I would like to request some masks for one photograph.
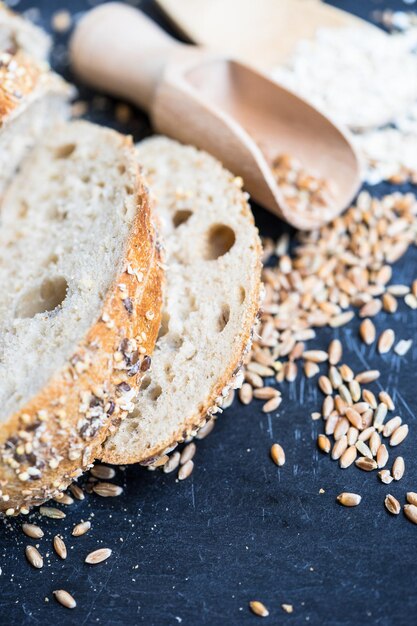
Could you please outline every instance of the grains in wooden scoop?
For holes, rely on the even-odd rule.
[[[91,529],[91,522],[89,521],[84,521],[86,522],[81,522],[74,526],[73,530],[72,531],[72,535],[76,537],[83,535]]]
[[[88,554],[85,559],[85,563],[92,565],[98,564],[108,559],[112,555],[112,550],[108,548],[100,548]]]
[[[278,466],[283,466],[285,463],[286,459],[284,450],[280,444],[276,443],[274,443],[271,448],[270,453],[272,459],[274,463]]]
[[[29,523],[25,523],[23,524],[22,525],[22,530],[24,534],[31,538],[35,538],[36,539],[44,537],[44,533],[40,527],[34,524]]]
[[[57,590],[53,591],[54,596],[59,603],[63,606],[67,608],[72,609],[76,607],[76,602],[72,595],[68,592],[64,590]]]
[[[32,566],[37,569],[41,569],[43,566],[43,559],[41,555],[37,549],[33,546],[28,545],[30,546],[26,546],[25,550],[25,554],[27,559]]]
[[[388,494],[385,499],[384,503],[386,508],[390,513],[394,515],[398,515],[399,514],[401,510],[401,506],[399,502],[393,495],[389,494]]]
[[[56,535],[53,540],[53,546],[55,551],[60,558],[64,560],[67,558],[67,549],[65,543],[62,538],[57,535]]]
[[[337,501],[342,505],[346,507],[353,507],[359,505],[362,499],[360,495],[354,493],[344,492],[337,496]]]
[[[270,614],[268,610],[262,602],[256,600],[254,601],[249,602],[249,606],[252,612],[256,615],[262,617],[266,617]]]

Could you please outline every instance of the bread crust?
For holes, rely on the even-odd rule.
[[[9,515],[28,512],[30,507],[54,497],[91,465],[97,456],[108,433],[131,410],[131,401],[139,386],[142,377],[150,365],[150,357],[159,331],[162,303],[163,269],[161,261],[161,249],[152,220],[148,194],[135,161],[134,149],[130,138],[124,138],[125,143],[131,152],[132,170],[138,210],[127,241],[118,276],[108,291],[99,317],[63,368],[53,376],[45,387],[0,427],[0,510]]]
[[[0,52],[0,129],[9,123],[29,106],[31,102],[41,97],[49,91],[54,91],[69,97],[74,90],[57,75],[50,71],[48,64],[37,62],[19,49],[14,55],[7,52]]]
[[[180,443],[196,435],[199,429],[203,427],[216,413],[221,412],[221,405],[231,389],[240,387],[242,383],[242,369],[245,356],[250,348],[253,334],[259,313],[263,289],[261,278],[261,262],[262,248],[259,237],[255,235],[253,244],[257,259],[257,263],[255,271],[256,280],[251,290],[248,294],[247,301],[251,304],[247,308],[241,325],[242,331],[232,353],[229,354],[229,360],[226,370],[221,378],[213,385],[209,394],[197,413],[188,416],[184,416],[184,420],[173,435],[168,436],[156,445],[147,449],[147,454],[129,454],[128,451],[102,447],[99,458],[104,462],[112,464],[124,464],[139,463],[146,466],[152,465],[162,457],[170,452]],[[254,219],[251,211],[246,201],[241,202],[241,212],[248,220],[248,224],[254,225]]]

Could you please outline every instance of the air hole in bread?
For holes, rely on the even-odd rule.
[[[86,184],[89,184],[91,181],[91,177],[88,175],[83,175],[81,178],[82,182]]]
[[[125,188],[126,193],[129,195],[133,195],[134,191],[132,187],[130,185],[126,185]]]
[[[55,149],[55,155],[57,159],[64,159],[69,157],[72,155],[76,148],[76,144],[72,143],[70,143],[62,145]]]
[[[181,225],[187,222],[192,215],[192,211],[183,209],[185,210],[177,210],[173,216],[172,221],[175,228],[177,228]]]
[[[219,333],[223,331],[227,325],[229,321],[230,317],[230,306],[227,304],[223,304],[221,308],[221,311],[217,321],[217,329]]]
[[[235,232],[229,226],[222,224],[217,224],[212,226],[208,232],[207,237],[204,257],[208,260],[215,260],[224,255],[232,248],[236,240]]]
[[[153,389],[150,390],[149,395],[151,399],[151,400],[155,401],[159,398],[162,393],[162,389],[160,385],[156,385]]]
[[[28,209],[28,205],[26,201],[22,199],[21,201],[20,199],[20,204],[19,208],[18,217],[19,219],[23,219],[27,217]]]
[[[146,375],[142,380],[140,387],[141,390],[146,390],[149,386],[151,383],[151,377],[148,375]]]
[[[170,317],[169,315],[165,310],[162,315],[160,328],[159,331],[158,335],[158,339],[164,336],[168,333],[169,327],[169,323]]]
[[[242,304],[245,302],[246,296],[246,289],[242,286],[240,286],[239,289],[239,296],[240,304]]]
[[[17,317],[24,318],[31,318],[38,314],[57,310],[65,299],[67,293],[68,285],[66,279],[60,275],[55,277],[44,279],[42,283],[23,294],[17,306],[16,313]]]
[[[172,371],[172,367],[171,363],[166,363],[164,367],[164,369],[167,379],[169,383],[172,383],[174,379],[174,375]]]
[[[126,173],[126,166],[123,164],[119,164],[118,167],[118,171],[120,175],[122,175]]]
[[[171,340],[171,344],[175,349],[179,349],[183,344],[184,342],[184,338],[178,334],[174,334],[176,335],[172,335]]]
[[[48,267],[52,265],[56,265],[58,262],[59,258],[57,254],[53,253],[46,258],[43,265],[45,266],[43,267]]]

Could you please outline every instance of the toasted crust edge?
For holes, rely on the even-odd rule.
[[[128,412],[132,395],[137,391],[142,377],[149,365],[149,356],[152,352],[159,330],[162,306],[162,269],[160,259],[160,247],[151,217],[151,210],[147,191],[139,171],[131,138],[125,137],[122,141],[131,153],[132,181],[136,190],[137,213],[126,244],[120,272],[108,292],[100,315],[65,366],[53,377],[43,389],[2,425],[0,436],[0,510],[9,515],[28,513],[31,506],[39,504],[58,494],[93,463],[110,428]],[[137,366],[133,366],[121,345],[131,341],[140,351]],[[152,288],[146,288],[147,281],[138,278],[151,272],[153,277]],[[126,369],[120,369],[120,362],[116,362],[115,353],[121,353],[126,364]],[[33,479],[30,473],[32,467],[40,471],[40,477]]]

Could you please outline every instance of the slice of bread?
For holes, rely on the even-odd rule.
[[[68,117],[69,113],[68,100],[72,93],[72,89],[58,76],[49,70],[49,66],[45,64],[39,64],[19,50],[13,55],[7,52],[0,52],[0,200],[5,188],[26,152],[43,136],[47,128]]]
[[[206,153],[163,137],[156,137],[138,144],[138,160],[142,165],[157,207],[166,250],[166,288],[161,330],[155,350],[150,375],[144,378],[141,393],[135,402],[135,408],[122,423],[118,431],[104,443],[101,459],[110,463],[150,463],[196,432],[218,409],[231,388],[241,383],[240,369],[245,352],[250,344],[252,331],[258,312],[260,296],[261,245],[246,195],[241,189],[241,182],[222,167],[220,163]]]
[[[25,52],[35,59],[43,61],[48,58],[51,46],[51,40],[47,33],[19,15],[7,8],[3,2],[0,2],[0,51],[6,51],[13,54],[20,50]]]
[[[162,304],[159,249],[152,223],[147,193],[140,176],[134,147],[131,140],[111,130],[84,122],[72,122],[54,129],[27,156],[6,192],[1,203],[0,258],[0,282],[3,286],[0,308],[0,509],[11,515],[49,498],[64,488],[93,462],[112,422],[117,424],[133,406],[132,402],[142,377],[149,367],[151,353],[158,334]]]

